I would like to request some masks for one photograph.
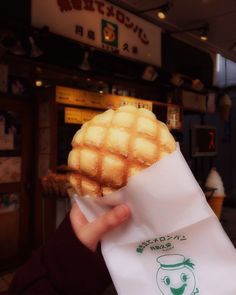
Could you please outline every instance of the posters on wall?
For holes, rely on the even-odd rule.
[[[19,195],[16,193],[0,193],[0,214],[11,212],[18,210],[19,206]]]
[[[19,114],[15,112],[3,110],[0,110],[0,184],[5,183],[20,182],[21,178],[21,123]]]
[[[15,112],[10,111],[0,110],[0,155],[4,154],[4,155],[8,154],[16,156],[19,156],[21,147],[21,123],[19,114]]]
[[[194,110],[202,112],[206,112],[206,100],[207,96],[205,94],[201,94],[193,92],[188,91],[186,90],[182,90],[181,92],[181,96],[183,107],[187,109]]]
[[[21,178],[21,158],[19,157],[0,157],[0,183],[5,183],[20,182]]]

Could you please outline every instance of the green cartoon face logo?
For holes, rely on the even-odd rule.
[[[160,290],[162,294],[167,295],[190,295],[199,293],[197,288],[195,291],[195,284],[196,286],[195,277],[193,271],[194,264],[188,259],[186,260],[183,255],[173,254],[175,255],[164,255],[157,258],[157,262],[161,265],[160,266],[157,272],[157,283]]]
[[[102,43],[112,46],[117,48],[118,46],[118,26],[115,24],[107,21],[103,19],[102,20]]]

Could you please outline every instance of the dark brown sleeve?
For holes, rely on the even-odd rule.
[[[30,260],[25,263],[17,272],[9,289],[9,294],[94,294],[101,294],[107,286],[111,283],[111,279],[101,254],[100,252],[93,253],[82,244],[79,241],[74,234],[70,223],[69,216],[67,216],[54,235],[47,243],[33,254]]]

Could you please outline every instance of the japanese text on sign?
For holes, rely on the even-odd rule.
[[[96,0],[57,0],[57,2],[61,12],[65,12],[73,10],[79,10],[96,11],[102,15],[111,18],[115,19],[118,23],[124,26],[138,36],[138,37],[143,44],[148,45],[150,42],[145,32],[141,26],[134,23],[126,13],[118,8],[113,6],[112,5],[102,1]]]

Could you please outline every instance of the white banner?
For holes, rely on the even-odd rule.
[[[32,26],[39,28],[45,26],[49,26],[51,32],[61,35],[71,39],[79,41],[85,44],[106,50],[126,57],[139,60],[154,65],[161,66],[161,29],[155,25],[124,10],[106,1],[94,0],[32,0]]]

